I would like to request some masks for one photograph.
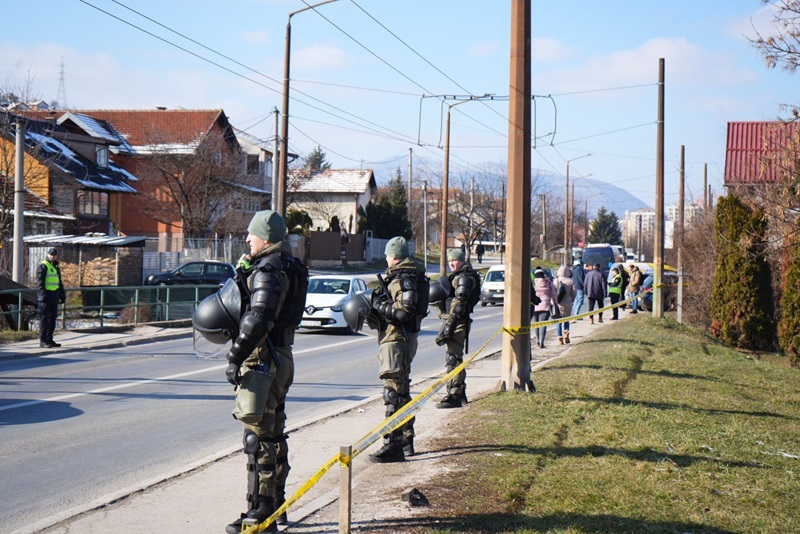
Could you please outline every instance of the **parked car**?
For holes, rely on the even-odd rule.
[[[673,311],[677,309],[677,290],[678,276],[677,271],[673,268],[665,265],[663,273],[663,283],[662,300],[664,311]],[[647,291],[653,287],[654,275],[654,268],[652,263],[637,263],[637,265],[642,272],[644,277],[639,300],[639,307],[645,311],[652,311],[653,307],[652,303],[653,299],[652,291]]]
[[[368,290],[366,281],[359,277],[343,275],[314,275],[309,278],[309,284],[303,316],[300,325],[301,329],[313,329],[336,330],[352,332],[344,319],[342,312],[344,306],[355,293]]]
[[[614,251],[610,245],[606,244],[589,244],[584,249],[582,256],[582,263],[586,266],[592,266],[599,264],[604,277],[608,277],[612,264],[617,262]]]
[[[222,286],[228,279],[233,277],[235,273],[235,269],[233,265],[229,263],[214,261],[192,261],[179,266],[173,270],[149,276],[144,281],[144,285],[207,285],[216,284]]]
[[[505,274],[505,265],[496,265],[489,268],[485,276],[481,287],[480,298],[480,303],[483,308],[488,304],[495,305],[499,303],[502,304],[504,300]]]

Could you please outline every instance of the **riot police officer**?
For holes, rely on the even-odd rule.
[[[448,277],[449,294],[438,297],[439,318],[445,319],[436,340],[438,346],[446,345],[446,372],[450,372],[462,363],[471,323],[470,315],[480,298],[480,277],[465,260],[464,252],[459,249],[452,249],[446,254],[451,273]],[[448,382],[446,395],[436,406],[440,408],[458,408],[467,403],[466,388],[466,371],[462,371]]]
[[[248,485],[247,490],[248,510],[225,528],[231,534],[242,531],[242,526],[259,524],[268,518],[285,501],[285,485],[289,470],[287,441],[284,432],[286,419],[285,404],[288,390],[293,381],[294,367],[292,348],[295,330],[300,321],[308,284],[308,271],[302,263],[291,255],[291,248],[285,240],[285,222],[278,212],[267,210],[256,213],[248,227],[249,261],[239,263],[236,280],[241,295],[241,318],[236,332],[231,335],[233,342],[226,356],[229,363],[225,378],[236,387],[236,408],[232,414],[244,424],[244,452],[247,456]],[[221,314],[216,310],[230,301],[226,286],[217,295],[213,295],[199,305],[193,319],[196,329],[213,335],[214,314],[226,317],[238,317],[236,311]],[[277,532],[277,525],[272,523],[269,531]],[[278,522],[286,522],[283,514]]]
[[[368,325],[378,331],[379,353],[379,377],[384,383],[383,396],[386,409],[384,414],[389,417],[410,401],[410,377],[411,365],[417,350],[418,334],[423,317],[427,314],[429,283],[422,266],[410,257],[407,241],[402,237],[395,237],[388,241],[385,250],[387,265],[386,278],[372,295],[371,302],[372,310],[366,318]],[[405,461],[405,455],[414,455],[413,436],[414,438],[413,418],[404,427],[384,436],[384,444],[380,450],[369,456],[370,460],[377,463]]]

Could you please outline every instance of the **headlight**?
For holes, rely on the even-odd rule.
[[[338,302],[338,303],[331,307],[331,310],[335,312],[342,312],[343,309],[348,299],[342,299],[342,300]]]
[[[154,275],[149,275],[145,280],[145,284],[151,284],[154,280]]]

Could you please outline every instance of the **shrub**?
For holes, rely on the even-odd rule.
[[[711,333],[721,340],[738,348],[758,350],[775,348],[775,337],[774,305],[770,269],[765,257],[765,246],[766,218],[761,210],[748,207],[736,196],[732,194],[718,199],[715,230],[717,245],[716,267],[711,297]]]
[[[778,338],[781,349],[786,353],[791,364],[796,367],[800,367],[800,234],[796,234],[790,255],[790,260],[786,275],[781,302],[783,315],[778,327]],[[800,218],[797,223],[800,225]]]
[[[138,323],[144,323],[153,322],[155,319],[154,310],[154,306],[148,302],[140,301],[138,304]],[[122,309],[120,313],[120,323],[125,324],[134,324],[136,317],[136,305],[133,304]]]

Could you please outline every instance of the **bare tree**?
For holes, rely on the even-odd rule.
[[[234,184],[241,181],[244,170],[237,144],[232,144],[222,132],[211,132],[202,139],[191,153],[175,149],[155,139],[150,144],[156,147],[140,164],[138,189],[145,199],[142,210],[145,215],[164,224],[172,224],[176,221],[180,222],[185,238],[205,238],[217,233],[229,233],[240,232],[243,224],[242,215],[246,211],[241,205],[248,195],[242,195]]]

